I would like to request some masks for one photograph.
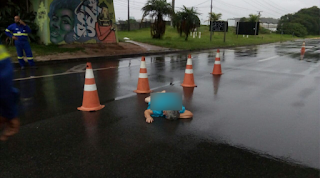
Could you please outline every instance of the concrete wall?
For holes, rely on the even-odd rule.
[[[115,24],[115,14],[113,0],[32,0],[33,8],[37,13],[36,21],[39,26],[39,34],[41,42],[45,44],[55,43],[53,44],[76,43],[118,43],[117,34],[117,28]]]

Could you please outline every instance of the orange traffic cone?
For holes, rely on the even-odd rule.
[[[220,52],[218,48],[215,60],[214,69],[213,67],[213,72],[210,74],[217,75],[222,75],[221,65],[220,58]]]
[[[100,105],[100,103],[97,89],[95,81],[91,63],[89,61],[87,64],[85,77],[85,81],[83,99],[83,103],[81,107],[78,107],[78,110],[85,111],[97,111],[105,107],[104,105]]]
[[[186,87],[198,87],[195,85],[193,72],[192,61],[190,53],[188,56],[187,63],[186,67],[184,80],[182,84],[181,85],[181,86]]]
[[[137,89],[138,90],[134,90],[134,92],[139,93],[151,93],[150,86],[149,88],[149,83],[147,73],[146,65],[145,61],[145,57],[142,57],[139,76],[138,82]]]
[[[303,42],[301,50],[300,60],[303,60],[305,52],[305,42]]]

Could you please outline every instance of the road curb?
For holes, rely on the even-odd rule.
[[[139,53],[124,54],[116,55],[105,56],[91,57],[76,58],[66,59],[53,60],[43,61],[34,61],[37,66],[53,64],[67,63],[78,62],[91,62],[105,60],[114,60],[123,58],[134,57],[145,56],[158,55],[165,54],[180,53],[184,53],[200,51],[208,50],[223,49],[228,49],[238,47],[246,47],[260,45],[270,44],[275,43],[280,43],[278,42],[270,42],[272,43],[256,44],[240,46],[219,47],[213,48],[194,49],[192,50],[181,50],[171,49],[163,51],[154,51]],[[14,62],[13,64],[15,68],[20,68],[20,66],[18,62]]]

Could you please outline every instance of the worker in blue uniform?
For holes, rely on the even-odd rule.
[[[15,44],[18,56],[19,64],[20,62],[21,69],[25,69],[25,62],[23,58],[23,50],[24,50],[28,61],[30,66],[34,68],[35,68],[32,51],[28,40],[28,33],[31,33],[31,31],[30,27],[23,22],[20,18],[19,16],[15,16],[14,19],[15,23],[11,24],[5,31],[7,36],[11,37],[14,41],[15,39]]]
[[[19,94],[18,90],[13,87],[13,67],[11,62],[10,57],[5,48],[0,41],[0,128],[1,130],[4,125],[6,126],[0,138],[1,141],[7,140],[8,137],[13,135],[17,133],[19,130],[20,123],[18,118],[17,117],[18,115],[17,106],[19,99]]]

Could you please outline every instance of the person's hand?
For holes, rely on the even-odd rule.
[[[146,117],[146,122],[148,123],[152,123],[153,122],[153,118],[152,117],[148,117],[147,119]]]
[[[15,40],[19,39],[15,36],[12,36],[13,41],[14,40]]]
[[[25,26],[26,24],[20,19],[19,23],[20,21],[20,25],[21,24]]]

